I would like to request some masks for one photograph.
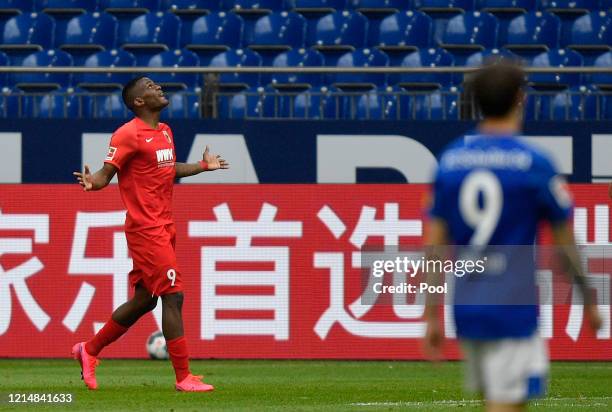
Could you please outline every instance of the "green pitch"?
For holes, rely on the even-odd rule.
[[[6,401],[8,393],[73,393],[74,401],[69,410],[98,411],[214,411],[218,410],[239,411],[359,411],[402,410],[435,411],[458,410],[462,411],[481,410],[480,401],[466,397],[461,390],[461,363],[451,362],[434,365],[422,362],[269,361],[194,361],[191,366],[194,373],[206,375],[207,381],[218,387],[215,392],[202,394],[176,393],[173,388],[173,374],[169,361],[145,361],[103,360],[97,373],[100,390],[93,392],[86,390],[80,379],[79,369],[75,361],[63,360],[18,360],[0,359],[0,410],[68,410],[64,407],[55,405],[9,405]],[[562,411],[612,411],[612,363],[557,363],[552,365],[552,381],[548,398],[538,401],[531,410]]]

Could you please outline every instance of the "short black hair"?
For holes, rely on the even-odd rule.
[[[486,65],[478,70],[473,77],[470,83],[472,94],[475,100],[476,105],[484,117],[503,117],[509,114],[516,105],[526,83],[526,78],[523,69],[516,62],[509,60],[497,60],[495,63]]]
[[[133,78],[124,85],[122,92],[122,98],[124,103],[129,109],[133,111],[133,105],[134,97],[132,92],[134,88],[138,81],[147,76],[143,75],[140,75],[134,78]]]

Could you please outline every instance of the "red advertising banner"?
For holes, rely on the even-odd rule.
[[[184,319],[191,355],[196,358],[326,358],[349,359],[422,359],[421,340],[424,330],[422,305],[402,303],[380,305],[363,303],[358,253],[365,244],[421,244],[425,204],[428,190],[427,185],[186,185],[175,187],[174,209],[177,232],[177,259],[185,284]],[[129,298],[128,277],[131,266],[123,229],[125,211],[116,186],[99,192],[83,193],[77,185],[3,185],[0,194],[0,357],[68,357],[73,343],[89,338],[109,317],[113,309]],[[605,326],[595,335],[584,324],[580,305],[555,305],[541,311],[541,332],[549,339],[552,358],[612,360],[612,342],[610,338],[610,305],[601,305]],[[606,185],[574,185],[576,238],[584,243],[610,245],[608,193]],[[143,317],[123,338],[103,351],[103,357],[144,358],[146,338],[161,326],[161,303],[154,312]],[[451,339],[445,349],[448,358],[460,357],[448,315],[445,334]]]

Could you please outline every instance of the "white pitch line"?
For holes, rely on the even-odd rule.
[[[375,407],[382,406],[428,407],[433,406],[455,406],[476,405],[480,405],[484,402],[480,400],[469,400],[445,400],[423,401],[389,402],[358,402],[348,404],[351,406],[371,406]],[[556,406],[596,407],[609,405],[605,403],[600,402],[612,400],[612,396],[603,396],[601,397],[569,397],[547,398],[535,400],[531,402],[532,405],[545,406],[552,403]],[[561,402],[578,402],[576,401],[589,402],[593,401],[594,403],[590,404],[580,403],[570,403],[563,405],[557,405]]]

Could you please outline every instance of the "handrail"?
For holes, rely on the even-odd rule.
[[[342,73],[381,74],[430,73],[469,73],[477,70],[477,67],[459,67],[455,66],[443,67],[268,67],[255,66],[243,67],[202,67],[196,66],[186,67],[82,67],[61,66],[55,67],[38,67],[4,66],[0,68],[0,73],[102,73],[106,74],[121,73],[186,73],[201,74],[210,73],[215,74],[238,73],[302,73],[309,74]],[[524,67],[525,73],[612,73],[612,67],[573,66],[571,67]]]

